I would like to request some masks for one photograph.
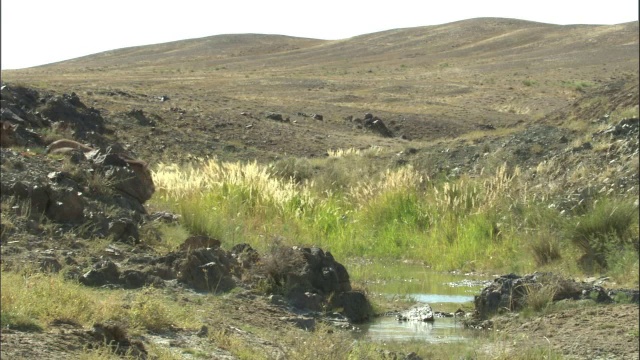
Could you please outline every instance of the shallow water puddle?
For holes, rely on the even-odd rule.
[[[392,298],[411,298],[419,304],[424,303],[429,304],[435,312],[454,312],[458,307],[470,312],[473,308],[474,295],[479,293],[482,288],[490,283],[492,278],[485,276],[478,276],[471,274],[458,274],[435,272],[423,266],[412,264],[397,263],[399,264],[358,264],[356,278],[365,283],[369,291],[384,296]],[[404,340],[419,340],[433,343],[462,341],[473,335],[463,327],[462,318],[448,317],[437,317],[434,322],[398,321],[395,316],[385,316],[374,319],[371,323],[359,325],[361,331],[356,334],[356,338],[363,338],[376,341]]]
[[[359,326],[361,331],[357,336],[376,341],[403,340],[421,340],[433,343],[442,342],[451,342],[464,340],[466,331],[463,327],[460,319],[452,318],[439,318],[432,322],[399,321],[394,317],[389,317],[385,316],[376,319],[371,323]]]

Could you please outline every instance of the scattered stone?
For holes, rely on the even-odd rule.
[[[70,223],[78,224],[84,221],[83,213],[86,202],[81,193],[72,187],[51,187],[52,190],[46,211],[47,217],[57,222]]]
[[[54,257],[50,256],[44,256],[39,259],[39,266],[42,272],[51,272],[55,273],[59,272],[62,268],[62,266],[58,260]]]
[[[232,257],[236,259],[241,268],[246,269],[250,268],[258,262],[260,257],[257,251],[253,249],[250,245],[245,243],[244,243],[234,245],[230,251]]]
[[[364,124],[363,122],[364,127],[374,132],[375,132],[384,137],[393,137],[393,133],[389,130],[381,119],[377,117],[374,117],[370,114],[366,114],[365,117]],[[367,116],[371,115],[371,117]]]
[[[208,335],[209,331],[208,327],[205,325],[203,325],[200,330],[196,333],[196,336],[201,337],[206,337]]]
[[[385,360],[422,360],[422,357],[421,357],[414,352],[411,352],[407,354],[392,351],[388,350],[377,350],[377,351],[380,355],[381,358]]]
[[[140,237],[137,225],[128,219],[117,219],[109,222],[108,226],[108,230],[107,234],[112,237],[115,241],[124,242],[135,244],[139,243]]]
[[[151,119],[145,114],[143,110],[139,109],[133,109],[126,113],[127,117],[135,119],[138,123],[139,125],[146,126],[157,126],[156,122],[152,119]],[[165,100],[160,100],[163,101]]]
[[[363,292],[359,291],[347,291],[336,295],[331,299],[333,300],[332,304],[334,308],[343,308],[343,313],[352,323],[362,323],[370,320],[374,310]]]
[[[164,211],[159,211],[161,212],[156,212],[149,214],[149,219],[152,221],[157,221],[165,223],[174,223],[180,220],[180,215]]]

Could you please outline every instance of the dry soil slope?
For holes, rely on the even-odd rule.
[[[520,62],[525,61],[537,67],[586,62],[603,63],[638,63],[638,22],[613,25],[554,25],[520,20],[496,18],[480,18],[439,25],[391,30],[334,41],[299,38],[277,35],[243,34],[223,35],[114,50],[50,65],[69,69],[86,67],[115,66],[121,68],[141,66],[168,66],[200,68],[217,64],[231,66],[241,61],[244,69],[251,68],[277,67],[292,70],[334,65],[357,67],[368,65],[391,65],[396,64],[434,66],[446,61],[455,61],[473,66],[485,66],[498,63],[501,68],[522,66]]]
[[[201,67],[213,64],[217,61],[249,56],[257,56],[275,53],[285,52],[317,45],[325,41],[321,40],[292,37],[280,35],[246,34],[226,34],[200,38],[176,41],[172,42],[119,49],[99,53],[44,66],[48,67],[58,67],[70,70],[76,68],[117,66],[121,68],[144,66],[174,66],[181,67],[186,66]]]

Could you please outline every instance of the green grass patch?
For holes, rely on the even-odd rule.
[[[638,250],[638,208],[630,201],[614,201],[604,198],[596,202],[584,216],[576,217],[575,222],[570,231],[571,241],[583,252],[583,265],[586,271],[606,270],[609,266],[608,258],[613,254],[618,254],[627,247],[631,246]]]
[[[181,224],[190,234],[205,234],[221,240],[225,247],[245,241],[260,251],[268,251],[272,239],[279,239],[281,245],[315,245],[332,252],[338,258],[361,257],[381,259],[415,260],[428,265],[434,270],[493,271],[526,272],[542,267],[552,267],[575,271],[578,259],[586,253],[623,277],[623,269],[633,264],[635,258],[621,249],[636,247],[638,211],[631,202],[606,197],[574,214],[562,214],[550,206],[546,196],[532,196],[518,168],[510,168],[504,165],[494,168],[494,173],[475,178],[463,176],[453,179],[432,180],[410,166],[375,173],[365,165],[348,173],[345,167],[349,158],[369,156],[373,153],[356,151],[334,151],[327,161],[317,165],[330,169],[329,173],[304,179],[285,178],[272,167],[249,163],[227,163],[214,159],[187,166],[161,165],[153,176],[158,189],[153,201],[167,206],[181,215]],[[627,254],[624,261],[607,260],[611,254]],[[285,160],[295,168],[295,160]],[[329,183],[328,174],[332,174],[334,181]],[[354,173],[368,175],[355,177]]]
[[[575,80],[577,81],[562,81],[560,82],[561,86],[565,87],[570,88],[576,91],[581,92],[585,91],[585,89],[593,86],[594,84],[591,82],[585,81],[581,81]]]
[[[96,322],[115,321],[133,329],[145,329],[153,331],[159,331],[171,325],[186,327],[194,327],[199,324],[193,314],[159,290],[150,288],[132,291],[99,289],[87,287],[76,282],[65,280],[61,274],[47,274],[23,271],[19,273],[2,270],[2,285],[1,303],[2,325],[12,328],[35,331],[46,328],[48,324],[55,320],[68,320],[84,326],[90,326]]]

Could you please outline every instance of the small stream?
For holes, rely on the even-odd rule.
[[[413,264],[387,264],[380,269],[380,265],[371,265],[371,269],[361,264],[359,277],[369,273],[369,280],[365,282],[369,291],[391,299],[400,298],[411,298],[419,304],[425,303],[430,305],[434,312],[453,312],[460,308],[466,311],[472,311],[474,295],[479,294],[480,290],[491,282],[492,278],[467,274],[457,274],[436,272],[422,266]],[[434,322],[398,321],[395,316],[381,316],[366,324],[359,325],[360,331],[356,333],[356,338],[377,341],[395,341],[418,340],[433,343],[462,341],[473,336],[472,332],[464,329],[461,318],[451,317],[437,317]],[[376,277],[376,271],[381,275]]]

